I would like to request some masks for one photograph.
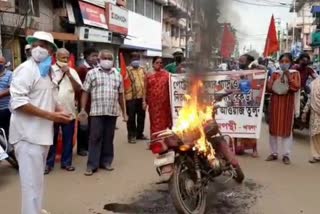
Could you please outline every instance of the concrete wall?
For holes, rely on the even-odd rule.
[[[34,22],[33,27],[37,28],[40,30],[48,31],[52,31],[53,29],[53,13],[52,4],[51,0],[39,0],[39,7],[40,15],[39,17],[32,17],[33,19],[34,18]],[[18,14],[9,13],[11,12],[15,12],[15,1],[13,0],[7,0],[11,3],[11,7],[7,9],[8,13],[2,13],[2,16],[1,25],[3,25],[15,27],[19,27],[24,28],[26,25],[26,19],[23,23],[23,16],[22,16]],[[29,23],[31,18],[31,17],[29,17]]]

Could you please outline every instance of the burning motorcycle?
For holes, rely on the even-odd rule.
[[[244,179],[244,174],[237,160],[229,147],[230,137],[222,135],[215,119],[217,108],[217,104],[207,107],[199,106],[194,98],[190,97],[187,103],[180,111],[177,126],[170,130],[162,131],[153,135],[153,139],[150,144],[150,149],[156,156],[154,163],[160,176],[167,178],[163,182],[169,183],[169,191],[176,209],[178,213],[185,214],[200,214],[205,213],[206,207],[206,189],[209,183],[213,181],[217,177],[223,175],[229,175],[231,181],[233,178],[237,183],[242,183]],[[222,99],[226,95],[219,97]]]

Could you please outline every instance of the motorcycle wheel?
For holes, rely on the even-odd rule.
[[[245,176],[240,166],[238,166],[234,169],[236,173],[236,174],[233,178],[237,183],[241,184],[245,178]]]
[[[193,169],[188,168],[185,163],[186,162],[178,158],[175,163],[174,168],[173,174],[169,182],[169,191],[174,205],[178,214],[204,214],[206,209],[206,194],[204,186],[199,189],[195,188],[197,178],[196,173]]]

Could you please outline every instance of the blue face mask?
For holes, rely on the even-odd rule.
[[[132,67],[135,68],[139,68],[140,66],[140,61],[139,60],[135,60],[131,62]]]
[[[40,74],[42,77],[46,77],[49,73],[51,68],[52,63],[52,59],[51,56],[48,56],[47,58],[40,63],[38,64],[40,72]]]
[[[280,64],[280,69],[284,72],[289,70],[291,66],[290,64]]]

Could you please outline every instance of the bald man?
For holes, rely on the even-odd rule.
[[[65,170],[70,172],[76,170],[72,165],[72,160],[73,138],[75,126],[76,113],[75,98],[75,94],[80,91],[82,87],[82,83],[76,71],[68,66],[68,63],[70,59],[70,55],[69,51],[64,48],[58,49],[56,54],[57,60],[56,64],[52,66],[52,77],[53,81],[58,87],[58,100],[68,114],[71,114],[72,121],[68,124],[56,123],[54,125],[54,135],[53,144],[50,148],[47,159],[47,163],[45,171],[45,174],[49,174],[54,167],[56,156],[56,151],[58,140],[58,138],[60,127],[62,131],[63,143],[63,150],[61,160],[61,168]]]
[[[0,56],[0,128],[2,128],[5,130],[7,137],[8,135],[9,130],[10,118],[11,114],[9,110],[10,94],[9,90],[12,78],[12,71],[10,71],[5,68],[6,60],[3,56]]]

